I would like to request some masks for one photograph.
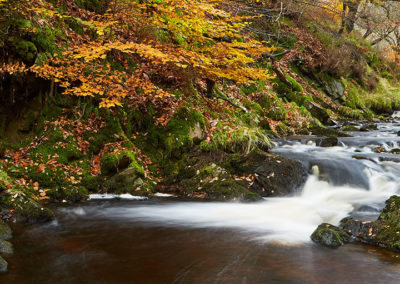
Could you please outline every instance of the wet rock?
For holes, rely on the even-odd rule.
[[[398,131],[397,134],[397,136],[400,136],[400,131]]]
[[[7,241],[3,240],[0,240],[0,253],[3,254],[13,254],[13,247],[11,243]]]
[[[328,247],[334,247],[332,248],[338,247],[350,241],[351,239],[351,235],[347,233],[347,232],[340,228],[327,223],[322,223],[324,224],[319,225],[317,229],[312,233],[311,237],[312,241]]]
[[[400,154],[400,149],[398,148],[394,148],[396,149],[392,149],[390,152],[390,153],[395,154]]]
[[[339,227],[341,228],[348,233],[351,234],[355,241],[359,241],[365,243],[371,243],[372,237],[372,229],[369,229],[372,227],[373,223],[369,221],[370,222],[361,221],[352,217],[346,217],[340,221],[340,223]]]
[[[0,273],[2,273],[6,272],[8,267],[8,263],[0,256]]]
[[[400,196],[393,196],[386,201],[386,205],[377,220],[372,222],[363,222],[351,217],[344,218],[340,223],[340,228],[341,228],[353,236],[354,240],[364,243],[394,250],[400,252]]]
[[[359,131],[364,132],[370,131],[372,130],[376,130],[378,129],[377,124],[373,123],[369,123],[365,124],[361,125],[361,126],[359,130]]]
[[[0,240],[8,240],[12,238],[12,232],[10,227],[6,224],[0,221]]]
[[[321,138],[318,144],[318,146],[323,147],[333,147],[338,145],[338,138],[334,137],[324,137],[326,138]]]

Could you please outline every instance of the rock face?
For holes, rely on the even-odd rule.
[[[386,205],[379,217],[376,221],[368,222],[363,222],[352,217],[348,217],[341,220],[339,227],[335,227],[335,230],[339,232],[348,234],[351,238],[342,238],[342,242],[338,242],[336,237],[333,232],[329,235],[325,229],[327,224],[321,224],[311,236],[312,240],[318,243],[325,244],[326,238],[330,242],[340,245],[347,242],[360,242],[381,247],[386,248],[400,252],[400,196],[393,196],[386,201]],[[328,224],[330,228],[334,226]]]

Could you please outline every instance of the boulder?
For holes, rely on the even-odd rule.
[[[8,263],[0,256],[0,273],[2,273],[6,272],[8,267]]]
[[[10,227],[6,224],[1,221],[0,222],[0,240],[8,240],[12,238],[12,232]]]
[[[3,240],[0,240],[0,253],[3,254],[13,254],[13,247],[11,243],[7,241]]]
[[[139,188],[145,183],[141,177],[143,176],[141,172],[135,167],[130,167],[117,174],[106,180],[102,186],[103,191],[107,192],[118,193],[125,193],[138,194]]]
[[[296,192],[304,183],[308,175],[305,167],[300,162],[276,154],[272,154],[261,151],[254,151],[247,155],[232,155],[225,164],[226,168],[236,175],[247,176],[251,175],[255,178],[249,185],[251,191],[260,195],[263,197],[278,196],[284,196]]]
[[[245,201],[253,201],[261,199],[259,195],[252,192],[247,188],[247,182],[239,179],[235,179],[226,169],[212,162],[211,163],[203,165],[203,167],[198,171],[194,177],[182,180],[180,184],[183,188],[185,193],[187,196],[213,200],[232,200],[239,199]]]
[[[318,140],[318,146],[323,147],[333,147],[338,145],[338,138],[334,137],[325,137]]]
[[[340,228],[353,236],[353,240],[368,244],[390,249],[400,252],[400,196],[393,196],[387,200],[385,208],[381,212],[379,217],[376,221],[368,222],[364,222],[351,217],[344,218],[340,223]]]
[[[311,101],[306,101],[304,104],[304,106],[311,114],[313,116],[318,119],[318,120],[324,124],[331,124],[330,116],[329,115],[327,111],[322,107],[316,103]]]
[[[398,148],[394,148],[396,149],[392,149],[390,152],[390,153],[395,154],[400,154],[400,149]]]
[[[326,83],[325,85],[325,89],[328,95],[334,99],[336,99],[342,101],[343,101],[345,90],[344,86],[340,81],[336,80],[332,80],[330,83]]]
[[[324,224],[319,225],[316,230],[312,233],[311,237],[312,241],[328,247],[331,247],[335,248],[340,246],[350,241],[351,239],[351,235],[349,234],[344,230],[340,228],[327,223],[322,223]]]

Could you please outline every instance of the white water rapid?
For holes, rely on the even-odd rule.
[[[400,192],[400,160],[398,155],[373,153],[373,149],[379,146],[391,150],[399,145],[400,139],[396,133],[400,129],[400,124],[379,124],[379,130],[366,133],[352,133],[356,137],[340,139],[341,146],[326,148],[316,147],[312,141],[285,141],[278,143],[274,151],[283,155],[295,158],[306,163],[312,173],[308,178],[301,191],[293,196],[281,198],[265,198],[262,202],[252,203],[200,202],[168,202],[160,204],[146,204],[123,208],[115,207],[106,208],[101,214],[109,218],[140,220],[159,225],[183,227],[208,228],[235,228],[242,232],[250,232],[252,238],[263,241],[284,244],[299,244],[309,242],[311,233],[320,224],[325,222],[337,225],[341,219],[351,214],[355,214],[376,217],[379,209],[383,207],[385,201],[392,195]],[[361,186],[347,184],[341,180],[348,180]],[[323,167],[325,174],[319,172]]]

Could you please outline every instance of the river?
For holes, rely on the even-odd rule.
[[[347,244],[337,249],[326,248],[312,243],[309,236],[322,221],[337,225],[343,217],[351,215],[368,220],[376,218],[386,199],[392,195],[400,193],[400,155],[388,153],[375,153],[374,148],[381,147],[387,152],[400,148],[400,121],[392,123],[378,123],[378,130],[366,132],[352,132],[353,137],[339,138],[339,146],[325,148],[317,146],[317,140],[309,137],[293,137],[276,141],[274,152],[300,161],[312,171],[303,188],[292,196],[280,198],[267,198],[257,203],[221,202],[190,202],[171,197],[160,197],[150,200],[92,200],[81,205],[58,207],[57,212],[57,221],[47,225],[26,227],[20,224],[15,226],[13,242],[16,253],[8,258],[10,272],[0,276],[0,283],[400,283],[400,254],[364,245]]]

